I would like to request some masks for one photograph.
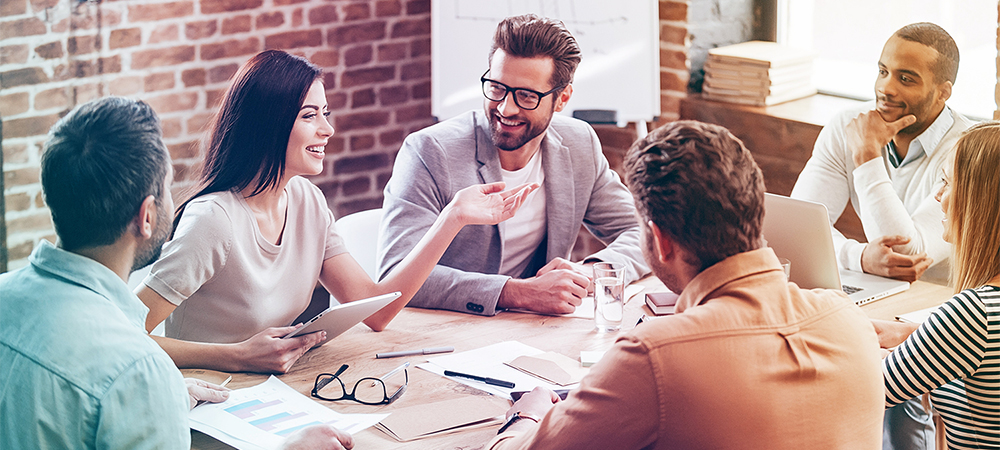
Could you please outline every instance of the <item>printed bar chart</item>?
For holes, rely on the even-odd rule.
[[[290,435],[303,428],[315,425],[328,424],[352,434],[373,425],[386,416],[382,414],[339,414],[293,390],[274,376],[267,381],[255,387],[231,391],[228,401],[218,404],[206,404],[194,409],[191,415],[192,427],[241,449],[276,448]]]

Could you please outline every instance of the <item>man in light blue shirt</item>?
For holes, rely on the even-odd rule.
[[[0,277],[0,442],[1,448],[188,448],[190,436],[187,414],[191,404],[184,380],[168,356],[143,331],[147,309],[129,290],[125,282],[130,272],[155,258],[171,227],[170,167],[168,154],[160,138],[160,123],[147,104],[118,98],[107,98],[81,106],[52,129],[40,165],[43,190],[59,239],[58,248],[43,240],[29,258],[30,266]]]
[[[0,403],[0,448],[128,448],[189,447],[188,398],[184,381],[170,359],[142,330],[146,314],[145,309],[113,271],[94,260],[60,249],[43,240],[30,257],[28,267],[0,278],[0,363],[3,367],[2,396]]]
[[[7,450],[23,448],[94,448],[127,449],[190,448],[188,412],[198,401],[222,401],[229,396],[224,388],[183,378],[169,357],[143,330],[148,309],[125,285],[130,272],[155,260],[172,227],[171,170],[169,155],[162,141],[159,120],[147,104],[122,98],[103,98],[77,108],[52,128],[41,159],[41,184],[59,240],[58,247],[43,240],[29,258],[30,266],[0,277],[0,448]],[[327,426],[299,436],[288,443],[317,448],[351,448],[350,436]]]

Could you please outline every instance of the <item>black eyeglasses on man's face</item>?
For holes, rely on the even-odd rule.
[[[357,381],[352,390],[348,392],[343,382],[339,377],[349,366],[345,363],[335,374],[323,373],[318,375],[311,393],[313,397],[329,401],[350,400],[369,405],[390,404],[405,392],[408,382],[407,363],[397,368],[380,378],[366,377]]]
[[[509,93],[513,93],[514,102],[520,108],[526,110],[533,110],[537,108],[544,97],[560,90],[566,86],[558,86],[546,92],[541,92],[524,88],[513,88],[497,81],[486,78],[489,71],[488,69],[481,78],[484,96],[491,101],[500,102],[504,100]]]

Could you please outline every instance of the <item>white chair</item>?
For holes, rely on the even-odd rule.
[[[152,264],[131,273],[127,285],[128,283],[129,288],[134,291],[150,273]],[[157,325],[151,333],[152,335],[159,336],[165,336],[165,321]]]
[[[382,209],[372,209],[351,214],[343,217],[336,221],[336,230],[344,240],[347,248],[352,257],[356,260],[372,279],[377,281],[376,255],[379,237],[379,229],[382,216]]]

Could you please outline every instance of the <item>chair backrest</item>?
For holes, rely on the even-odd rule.
[[[382,209],[372,209],[351,214],[343,217],[335,222],[337,231],[344,240],[347,248],[352,257],[360,264],[373,280],[377,280],[376,255],[379,237],[379,229],[382,216]]]
[[[130,290],[134,291],[151,272],[152,263],[145,267],[131,273],[127,283]],[[150,334],[157,336],[165,336],[165,321],[157,325]]]

